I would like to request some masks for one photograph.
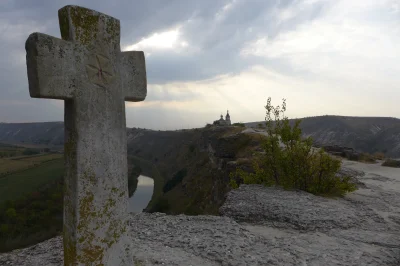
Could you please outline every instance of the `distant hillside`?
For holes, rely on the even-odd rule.
[[[64,122],[44,122],[42,123],[0,123],[0,143],[15,144],[32,144],[42,146],[62,146],[64,142]]]
[[[335,116],[320,116],[316,117],[302,118],[301,128],[304,136],[311,136],[316,145],[337,145],[349,147],[361,152],[366,152],[373,153],[378,151],[383,152],[388,156],[396,157],[400,157],[400,119],[384,117],[357,117]],[[246,127],[257,127],[260,123],[264,125],[265,121],[259,122],[246,123]]]
[[[128,151],[128,160],[130,168],[138,167],[142,168],[142,174],[150,176],[156,181],[152,200],[146,211],[157,211],[175,214],[181,213],[192,214],[216,214],[219,206],[224,202],[226,193],[229,189],[229,173],[239,165],[246,167],[250,162],[249,158],[259,147],[260,136],[242,133],[243,127],[207,127],[206,128],[174,131],[159,131],[134,128],[127,129]],[[301,126],[305,136],[312,136],[316,144],[323,145],[330,145],[334,144],[353,148],[358,151],[372,153],[376,151],[381,151],[392,157],[400,157],[400,120],[392,118],[344,117],[334,116],[321,116],[303,119]],[[63,143],[63,122],[48,123],[0,124],[0,143],[11,144],[19,144],[52,145],[60,147]],[[260,122],[246,123],[247,127],[257,127]]]
[[[379,151],[384,152],[387,156],[400,157],[400,119],[380,117],[356,117],[334,116],[319,116],[315,117],[302,118],[301,126],[304,136],[311,136],[314,140],[316,145],[339,145],[353,148],[358,151],[372,153]],[[64,139],[64,131],[63,122],[47,122],[45,123],[0,123],[0,143],[15,144],[30,144],[62,147]],[[167,133],[160,131],[151,131],[152,133],[148,136],[162,140]],[[246,123],[246,127],[256,127],[260,123],[264,124],[264,121],[258,122]],[[175,145],[174,140],[166,145]],[[145,141],[150,145],[154,141]]]
[[[1,143],[0,143],[0,148],[14,148],[17,147],[11,144]]]

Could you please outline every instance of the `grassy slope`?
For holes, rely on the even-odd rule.
[[[35,167],[45,162],[62,159],[63,156],[60,154],[39,154],[41,155],[24,156],[0,159],[0,176],[13,173],[23,171],[21,170],[26,170],[30,168]]]
[[[44,185],[56,179],[61,179],[63,174],[64,168],[63,159],[57,159],[47,162],[43,163],[36,167],[32,168],[26,170],[13,173],[0,178],[0,202],[7,200],[14,200],[19,198],[27,194],[35,191]]]
[[[16,160],[4,159],[0,159],[0,176],[7,174],[13,173],[19,171],[27,169],[34,166],[34,162],[30,161]]]
[[[55,236],[62,228],[62,178],[64,171],[64,164],[61,154],[39,154],[41,155],[23,156],[6,158],[0,159],[0,252],[12,250],[34,244]],[[11,209],[15,211],[15,216],[10,218],[6,212]],[[14,148],[15,151],[20,148]]]

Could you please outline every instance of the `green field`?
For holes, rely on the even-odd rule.
[[[54,160],[62,159],[62,154],[39,154],[41,155],[25,156],[5,158],[0,158],[0,177],[9,174],[22,171],[39,165],[42,163]]]
[[[7,200],[14,200],[19,198],[25,195],[36,191],[41,188],[45,185],[51,182],[61,178],[64,172],[64,166],[63,159],[53,159],[53,160],[45,162],[40,163],[40,165],[0,177],[0,203]],[[25,162],[28,164],[29,161]]]
[[[5,174],[10,174],[16,172],[27,169],[34,166],[34,162],[30,161],[15,160],[7,159],[0,159],[0,176],[7,175]]]
[[[22,155],[25,148],[21,147],[14,146],[10,145],[8,145],[0,143],[0,158],[5,158],[14,156],[18,156]]]
[[[19,155],[0,159],[0,252],[6,252],[14,249],[28,246],[42,241],[55,236],[62,230],[63,196],[63,186],[64,162],[61,154],[42,153],[37,155],[23,156]]]

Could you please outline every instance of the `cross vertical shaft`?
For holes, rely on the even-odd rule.
[[[146,97],[146,76],[143,52],[120,52],[120,25],[118,20],[99,12],[76,6],[67,6],[59,10],[59,17],[62,40],[44,34],[36,33],[31,34],[26,43],[28,76],[31,97],[61,99],[65,100],[65,179],[64,202],[64,265],[132,265],[132,257],[127,232],[128,202],[127,179],[127,162],[125,100],[140,101]]]

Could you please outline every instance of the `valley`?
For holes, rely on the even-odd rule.
[[[261,151],[260,146],[263,136],[260,125],[250,124],[246,127],[252,126],[257,130],[245,130],[243,126],[225,127],[207,127],[194,129],[170,131],[159,131],[135,128],[127,129],[129,194],[135,200],[135,190],[139,187],[137,195],[139,207],[132,207],[131,211],[144,211],[150,213],[156,213],[196,215],[219,215],[220,209],[224,204],[229,191],[231,191],[229,174],[238,168],[250,171],[253,156]],[[12,242],[6,241],[4,246],[0,246],[0,250],[6,251],[14,248],[26,246],[59,234],[61,230],[62,204],[62,196],[63,150],[60,141],[63,137],[63,126],[59,123],[43,123],[41,130],[40,123],[11,125],[1,124],[0,129],[0,154],[4,154],[0,161],[0,204],[5,213],[11,208],[16,210],[17,216],[9,212],[8,216],[3,216],[3,224],[7,224],[21,215],[21,211],[31,207],[57,226],[48,228],[42,217],[32,224],[41,224],[41,226],[32,228],[26,227],[27,232],[47,232],[43,234],[36,234],[22,242]],[[334,140],[347,147],[370,147],[362,145],[373,142],[372,133],[365,133],[365,122],[359,123],[360,129],[356,130],[344,125],[338,126],[332,122],[337,118],[328,118],[324,125],[319,118],[314,121],[321,124],[325,131],[315,130],[312,121],[305,119],[306,123],[302,127],[305,131],[303,135],[316,137],[315,145],[335,145]],[[49,208],[42,204],[31,205],[32,197],[43,202],[44,198],[53,199],[47,203],[58,205],[49,212]],[[391,154],[397,155],[395,138],[387,140],[391,143],[392,150],[386,150],[386,155]],[[383,119],[381,126],[383,132],[393,130],[394,126]],[[11,231],[12,238],[19,233],[3,226],[3,236],[8,237]],[[152,186],[141,184],[142,174],[148,182],[148,176],[153,180]],[[28,219],[30,214],[24,214],[23,219]],[[339,135],[346,135],[346,138],[338,139]],[[381,149],[364,149],[377,152]],[[351,134],[342,134],[353,130]],[[49,131],[56,135],[50,135]],[[380,123],[378,118],[376,123]]]

